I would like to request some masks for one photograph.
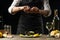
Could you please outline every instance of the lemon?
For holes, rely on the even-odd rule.
[[[37,34],[39,33],[35,34],[34,33],[33,37],[37,37],[41,35]]]
[[[51,30],[50,36],[55,36],[56,33],[59,33],[59,30],[53,30],[52,32]]]
[[[6,39],[7,35],[8,34],[3,34],[3,38],[4,36]]]
[[[3,35],[1,31],[0,33],[0,37],[4,36]]]
[[[34,31],[29,31],[29,33],[33,33],[34,35]]]
[[[28,35],[31,37],[33,37],[33,35]]]
[[[35,32],[34,31],[30,31],[26,34],[30,35],[34,35]]]
[[[59,30],[55,30],[57,33],[60,32]]]
[[[25,35],[21,34],[18,36],[22,37]]]
[[[59,38],[60,37],[60,33],[56,33],[55,36],[57,38]]]

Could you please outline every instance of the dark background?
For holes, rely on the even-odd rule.
[[[8,13],[8,8],[11,4],[13,0],[0,0],[0,16],[2,16],[2,18],[0,18],[1,21],[4,21],[2,22],[0,22],[0,29],[1,29],[5,28],[2,26],[6,24],[8,25],[11,25],[12,27],[12,33],[15,34],[16,33],[17,23],[17,16],[19,15],[12,15]],[[51,5],[52,12],[51,16],[47,17],[48,18],[43,17],[44,25],[44,29],[46,34],[47,30],[45,27],[45,23],[48,21],[51,22],[53,18],[53,13],[54,9],[58,9],[59,11],[58,10],[59,16],[60,19],[60,1],[58,0],[50,0],[50,7]]]

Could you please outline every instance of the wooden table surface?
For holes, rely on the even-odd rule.
[[[13,38],[0,38],[0,40],[60,40],[60,38],[54,38],[50,37],[52,38],[47,38],[46,35],[44,35],[38,38],[21,38],[20,36],[16,35],[15,34]]]

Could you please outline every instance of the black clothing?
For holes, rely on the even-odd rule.
[[[25,32],[32,31],[36,32],[37,33],[43,33],[43,24],[42,15],[35,13],[37,14],[31,13],[33,14],[28,13],[28,14],[22,11],[23,12],[19,12],[20,15],[18,25],[17,34],[21,34],[19,33],[25,34]],[[22,0],[20,4],[20,6],[27,5],[31,7],[34,7],[35,6],[41,9],[43,8],[43,0],[28,0],[30,1],[27,0]],[[23,2],[25,1],[25,3]]]

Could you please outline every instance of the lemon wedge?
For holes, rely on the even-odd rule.
[[[3,35],[1,31],[0,33],[0,37],[4,36]]]
[[[25,35],[21,34],[18,36],[22,37]]]
[[[37,33],[38,34],[34,34],[33,37],[37,37],[41,36]]]

